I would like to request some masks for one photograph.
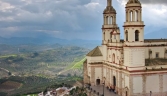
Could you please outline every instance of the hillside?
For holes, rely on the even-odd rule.
[[[8,54],[6,55],[4,54],[0,56],[0,68],[3,68],[9,71],[13,74],[17,76],[29,76],[34,75],[38,76],[51,77],[55,77],[61,71],[66,69],[75,62],[79,62],[81,60],[85,57],[85,55],[89,50],[84,48],[73,46],[65,46],[49,47],[45,49],[45,46],[41,46],[29,47],[25,48],[26,44],[25,46],[24,44],[25,49],[24,51],[20,51],[24,49],[22,48],[21,47],[19,53],[15,54]],[[40,49],[37,51],[35,50]],[[32,51],[29,50],[31,49]]]

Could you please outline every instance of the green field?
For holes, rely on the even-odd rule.
[[[30,94],[28,95],[22,95],[25,96],[38,96],[38,94]]]
[[[78,62],[77,62],[70,68],[73,69],[81,69],[83,66],[83,62],[87,59],[85,58],[84,58]]]
[[[16,57],[18,55],[12,54],[8,55],[4,55],[0,56],[0,58],[5,58],[12,57]]]

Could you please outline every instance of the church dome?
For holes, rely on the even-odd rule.
[[[105,10],[103,12],[104,14],[109,13],[116,13],[116,10],[111,6],[107,6]]]
[[[137,0],[130,0],[126,3],[128,4],[132,4],[136,3],[137,4],[142,4]]]

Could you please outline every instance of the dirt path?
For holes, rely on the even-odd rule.
[[[9,73],[9,70],[2,68],[0,68],[2,70],[8,73]]]
[[[0,68],[1,70],[7,73],[11,72],[10,71],[4,68]],[[16,75],[12,74],[10,74],[14,76]]]

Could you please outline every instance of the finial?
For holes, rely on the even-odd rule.
[[[111,5],[111,0],[107,0],[107,6],[111,6],[112,4]]]

